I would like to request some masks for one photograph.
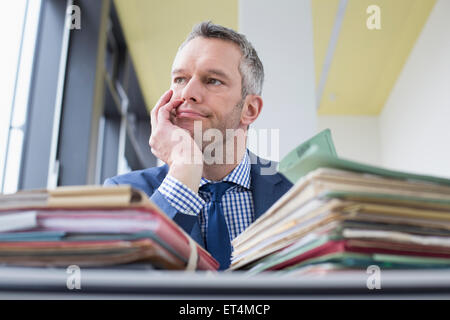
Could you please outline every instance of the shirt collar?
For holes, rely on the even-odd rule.
[[[248,152],[246,152],[243,158],[237,167],[232,171],[228,175],[221,180],[224,181],[232,182],[247,189],[250,189],[250,168],[251,168],[249,159]],[[200,187],[208,183],[212,183],[212,181],[202,177],[200,183]]]

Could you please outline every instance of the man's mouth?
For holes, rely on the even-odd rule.
[[[176,117],[181,118],[205,118],[208,117],[204,114],[193,110],[187,109],[177,109],[176,112]]]

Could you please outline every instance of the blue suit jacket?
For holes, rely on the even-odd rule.
[[[110,185],[127,184],[146,193],[154,203],[158,206],[196,241],[205,248],[198,217],[188,215],[181,213],[170,204],[161,193],[157,190],[164,179],[168,172],[168,165],[150,168],[132,172],[106,179],[104,185]],[[255,219],[262,215],[265,211],[285,193],[289,190],[292,185],[283,175],[275,171],[275,163],[260,158],[250,153],[251,167],[250,173],[251,177],[251,188],[254,204]],[[272,174],[266,175],[269,170]]]

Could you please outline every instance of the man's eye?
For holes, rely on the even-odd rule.
[[[208,79],[207,83],[210,84],[215,85],[219,85],[223,84],[222,81],[221,81],[217,79],[212,78]]]
[[[183,77],[178,77],[174,79],[174,83],[179,84],[183,83],[185,80],[185,78]]]

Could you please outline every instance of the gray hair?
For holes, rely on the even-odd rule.
[[[190,41],[197,37],[212,38],[216,38],[230,41],[238,45],[242,54],[242,58],[239,66],[239,70],[242,78],[241,87],[242,98],[245,98],[249,94],[261,95],[264,79],[264,71],[262,63],[259,58],[256,51],[252,45],[243,34],[238,33],[231,29],[218,25],[214,24],[210,21],[202,22],[194,26],[191,32],[187,37],[178,50],[179,51]]]

